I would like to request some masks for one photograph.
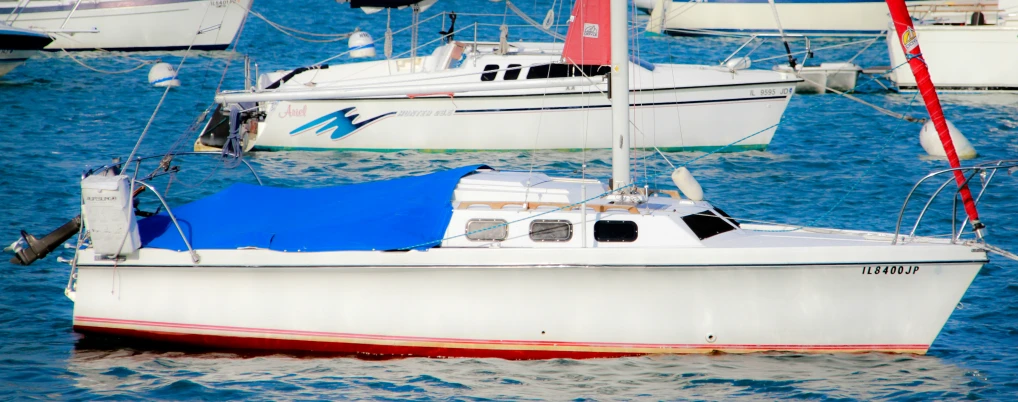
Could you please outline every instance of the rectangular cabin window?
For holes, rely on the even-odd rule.
[[[508,69],[504,72],[503,80],[515,80],[519,77],[521,70],[521,64],[509,64]]]
[[[594,226],[594,237],[596,241],[603,242],[634,242],[638,237],[638,228],[636,223],[632,221],[597,221]]]
[[[606,75],[610,73],[610,66],[586,65],[581,65],[579,66],[573,66],[573,76],[584,76],[588,77]]]
[[[572,224],[566,220],[536,220],[531,222],[530,229],[530,238],[534,241],[569,241],[572,236]]]
[[[481,73],[481,81],[493,81],[496,77],[499,69],[499,65],[495,64],[489,64],[484,67],[485,73]]]
[[[735,226],[741,228],[741,224],[721,209],[715,206],[714,205],[714,209],[718,214],[726,219]]]
[[[507,239],[507,221],[500,219],[470,219],[466,225],[466,236],[469,240],[480,241],[501,241]]]
[[[604,75],[610,73],[610,66],[584,65],[579,66],[567,64],[556,64],[535,65],[530,67],[526,79],[533,79],[576,77],[588,76],[589,77]]]
[[[527,75],[527,79],[563,78],[570,76],[571,66],[566,64],[559,64],[555,64],[535,65],[530,67]]]
[[[702,212],[682,217],[682,219],[698,238],[702,240],[715,236],[719,234],[734,230],[735,228],[724,219],[708,210]]]

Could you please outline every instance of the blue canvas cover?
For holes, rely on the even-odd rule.
[[[483,166],[468,166],[420,176],[350,185],[320,188],[281,188],[243,184],[235,184],[218,193],[174,208],[173,212],[194,249],[234,249],[248,247],[294,252],[365,250],[425,249],[438,245],[437,241],[443,238],[452,214],[452,195],[460,179]],[[140,237],[144,247],[183,251],[187,248],[166,212],[139,220]]]

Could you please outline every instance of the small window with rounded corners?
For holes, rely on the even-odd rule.
[[[544,242],[548,241],[557,242],[569,241],[572,236],[572,224],[566,220],[533,220],[530,225],[530,238],[534,241]]]
[[[596,241],[603,242],[634,242],[638,237],[638,227],[636,223],[632,221],[597,221],[594,226],[594,237]]]
[[[503,80],[517,80],[522,70],[521,64],[509,64],[507,69],[504,74]]]
[[[489,64],[484,67],[485,73],[481,73],[481,81],[491,81],[495,80],[499,69],[499,65],[495,64]]]
[[[475,241],[504,241],[507,237],[507,221],[500,219],[470,219],[466,225],[466,235],[467,239]]]

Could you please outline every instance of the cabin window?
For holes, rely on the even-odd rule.
[[[530,229],[530,238],[534,241],[544,242],[545,241],[569,241],[572,236],[572,224],[566,220],[536,220],[531,222]]]
[[[547,64],[543,65],[535,65],[530,67],[527,75],[527,79],[563,78],[569,76],[570,70],[570,66],[566,64]]]
[[[714,209],[718,214],[726,219],[732,224],[737,227],[741,228],[741,224],[721,209],[715,206]]]
[[[686,224],[701,241],[719,234],[734,230],[735,228],[724,219],[708,210],[701,212],[681,217]]]
[[[469,240],[480,241],[501,241],[507,239],[507,221],[500,219],[472,219],[467,222],[466,227],[466,236]]]
[[[632,242],[636,240],[638,236],[638,228],[636,223],[632,221],[597,221],[594,226],[594,237],[596,241],[603,242]]]
[[[556,78],[606,75],[610,72],[610,66],[584,65],[577,66],[566,64],[559,64],[555,64],[535,65],[530,67],[526,79],[533,79]]]
[[[504,74],[503,80],[515,80],[519,77],[521,70],[521,64],[510,64]]]
[[[610,73],[610,66],[586,65],[582,65],[578,66],[573,66],[573,76],[585,76],[589,77],[594,76],[606,75]]]
[[[481,73],[481,81],[491,81],[495,80],[499,69],[499,65],[495,64],[489,64],[484,67],[485,73]]]

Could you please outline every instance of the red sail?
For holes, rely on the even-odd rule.
[[[610,65],[610,19],[609,0],[578,0],[574,6],[564,46],[563,57],[569,63],[580,65]]]
[[[918,39],[915,31],[904,0],[886,0],[897,34],[918,86],[932,120],[941,140],[951,168],[960,168],[960,163],[944,117],[939,99],[920,49]],[[976,230],[980,229],[984,226],[979,222],[977,209],[965,180],[965,175],[957,169],[954,173],[967,214]]]

